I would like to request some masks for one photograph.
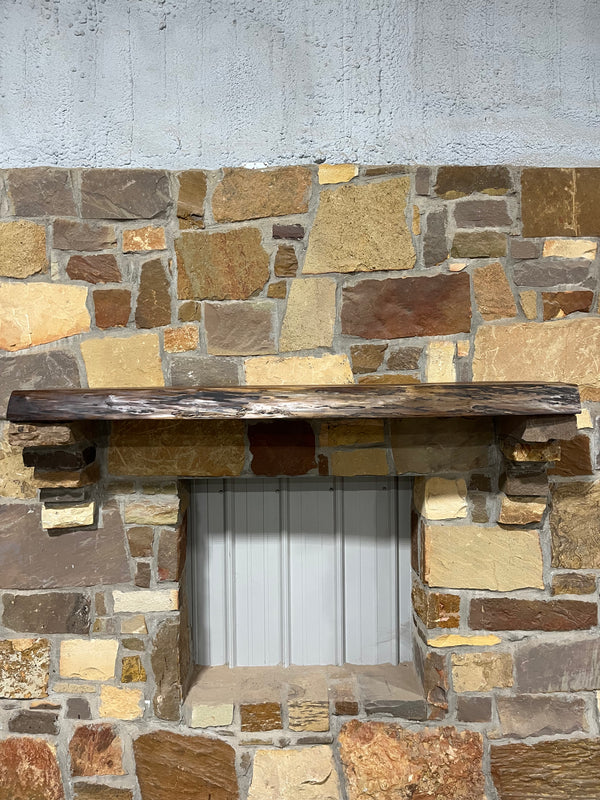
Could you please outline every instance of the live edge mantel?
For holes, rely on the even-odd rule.
[[[465,383],[398,385],[283,386],[274,387],[93,389],[13,391],[6,416],[13,422],[40,422],[90,420],[161,419],[261,419],[294,418],[327,419],[336,418],[474,417],[485,416],[572,415],[581,411],[578,388],[574,385],[555,383]]]

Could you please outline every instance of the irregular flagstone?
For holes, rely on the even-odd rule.
[[[55,750],[46,740],[27,737],[3,739],[0,743],[0,800],[64,800],[65,794]]]
[[[467,517],[466,495],[467,491],[465,480],[461,478],[456,480],[435,477],[431,478],[416,478],[414,484],[414,502],[421,515],[427,519],[438,520]]]
[[[170,201],[169,176],[165,171],[144,169],[87,169],[82,172],[81,190],[83,218],[115,219],[150,219],[165,213],[168,209]]]
[[[153,421],[130,421],[113,423],[108,452],[109,473],[116,475],[224,476],[238,475],[242,472],[245,456],[244,427],[241,421],[229,420],[188,421],[183,420]]]
[[[158,334],[154,333],[147,333],[122,338],[110,337],[86,340],[81,343],[81,350],[87,374],[89,388],[141,387],[164,386],[164,379],[160,354]]]
[[[312,171],[309,167],[295,166],[266,169],[229,168],[223,170],[223,178],[214,191],[212,204],[214,217],[217,222],[230,222],[308,212],[308,201],[312,178]]]
[[[484,320],[491,320],[511,317],[515,317],[517,313],[516,304],[507,278],[501,264],[498,262],[473,270],[473,286],[478,309]]]
[[[465,272],[452,275],[442,274],[431,277],[390,278],[385,280],[364,280],[343,289],[341,319],[343,333],[370,339],[389,339],[406,337],[443,335],[470,331],[471,323],[470,277]]]
[[[1,364],[0,397],[0,416],[5,417],[6,407],[10,394],[13,390],[63,388],[75,388],[80,387],[79,368],[74,355],[60,350],[52,350],[42,353],[22,353],[16,356],[9,356],[2,358]]]
[[[414,798],[435,798],[439,800],[485,800],[485,780],[482,771],[483,747],[481,733],[468,731],[459,732],[453,727],[433,728],[418,732],[411,732],[397,725],[373,722],[363,723],[353,720],[343,726],[339,736],[340,748],[349,800],[362,800],[367,797],[371,800],[410,800]]]
[[[125,327],[128,323],[130,315],[131,305],[131,291],[124,289],[107,289],[103,290],[94,290],[93,295],[96,327],[103,329],[114,327]]]
[[[597,250],[597,242],[584,239],[546,239],[543,248],[543,257],[578,258],[583,258],[592,261],[595,259]]]
[[[116,719],[131,720],[137,719],[143,716],[144,710],[143,706],[144,692],[138,689],[121,688],[109,685],[104,685],[100,687],[100,694],[99,713],[100,717],[107,717]]]
[[[355,373],[369,373],[374,372],[382,365],[387,345],[385,344],[377,345],[374,344],[370,345],[352,345],[350,349],[351,354],[352,368]],[[389,364],[389,358],[388,365],[391,369],[396,368]]]
[[[585,714],[585,700],[579,697],[575,698],[565,698],[549,696],[519,695],[512,697],[505,697],[497,696],[496,701],[503,736],[525,738],[532,736],[548,736],[558,734],[566,734],[587,729]]]
[[[349,163],[341,164],[335,164],[321,163],[318,168],[318,178],[319,184],[331,184],[348,182],[358,174],[358,165]]]
[[[73,280],[80,280],[95,284],[117,282],[121,282],[122,276],[115,256],[110,254],[82,255],[70,256],[66,269],[67,275]]]
[[[562,284],[578,284],[589,285],[590,266],[577,261],[559,261],[555,262],[545,261],[522,261],[513,268],[513,280],[517,286],[550,287]]]
[[[426,382],[433,383],[450,383],[456,381],[456,368],[454,363],[456,348],[455,342],[434,340],[429,342],[426,348],[425,377]]]
[[[142,228],[127,230],[123,230],[123,252],[137,252],[157,250],[162,250],[166,249],[165,229],[161,227],[146,226]]]
[[[39,282],[24,284],[11,282],[0,285],[0,349],[10,351],[19,350],[69,337],[89,330],[91,321],[86,305],[88,291],[86,287],[78,286],[70,286]]]
[[[515,658],[515,687],[522,692],[532,693],[553,692],[571,692],[588,691],[600,689],[600,677],[597,666],[600,660],[600,642],[595,634],[593,637],[575,639],[565,642],[538,642],[534,640],[518,649]]]
[[[285,314],[282,325],[279,343],[280,352],[332,346],[336,313],[336,282],[329,278],[308,278],[292,280]]]
[[[505,195],[512,187],[512,183],[509,170],[506,166],[443,166],[438,169],[434,192],[445,199],[453,199],[478,192],[490,195]]]
[[[3,612],[2,621],[4,626],[16,631],[49,634],[59,633],[86,634],[90,628],[90,599],[86,594],[74,592],[45,592],[43,593],[23,595],[6,593],[2,595]]]
[[[102,775],[121,775],[125,774],[122,764],[122,746],[121,741],[112,725],[105,723],[91,725],[79,726],[75,731],[69,746],[69,751],[71,762],[71,775],[79,777]]]
[[[577,482],[553,485],[550,524],[552,540],[552,566],[571,569],[600,569],[600,548],[598,544],[600,537],[600,481],[592,482]]]
[[[59,169],[51,167],[14,168],[8,171],[8,188],[15,216],[36,217],[48,215],[54,216],[59,215],[74,216],[76,212],[73,196],[70,171],[66,169]]]
[[[564,292],[542,292],[543,312],[543,316],[544,320],[561,318],[570,314],[577,312],[581,312],[586,313],[590,311],[593,300],[593,291],[566,291]]]
[[[273,323],[275,304],[267,300],[255,301],[225,303],[204,303],[207,352],[213,355],[241,355],[268,354],[277,352],[274,338]]]
[[[507,240],[506,235],[495,231],[467,232],[460,231],[455,234],[452,245],[451,254],[452,258],[500,258],[506,256]]]
[[[447,208],[436,211],[430,211],[427,215],[427,224],[425,232],[423,236],[423,259],[425,267],[431,267],[442,263],[448,258],[449,252],[446,235],[447,217]]]
[[[152,328],[171,324],[171,307],[170,282],[166,271],[160,259],[154,259],[144,263],[141,269],[140,280],[135,317],[137,328]]]
[[[33,470],[23,464],[22,447],[12,447],[10,443],[2,438],[0,429],[0,497],[5,497],[19,499],[31,499],[37,497],[37,487],[33,477]]]
[[[269,277],[269,256],[262,246],[260,229],[252,227],[241,227],[224,232],[212,233],[197,231],[185,231],[175,241],[178,269],[178,298],[188,300],[196,299],[201,300],[246,299],[261,290]]]
[[[458,228],[488,228],[511,227],[512,220],[505,200],[489,200],[466,200],[455,205],[454,214],[456,223]]]
[[[153,705],[156,716],[160,719],[178,721],[180,717],[180,706],[182,698],[182,684],[185,677],[182,673],[180,658],[180,637],[182,633],[179,621],[173,620],[167,620],[160,625],[154,638],[151,660],[156,686],[153,701]]]
[[[591,594],[596,591],[596,575],[592,573],[583,574],[581,573],[559,573],[553,575],[551,591],[552,595],[562,595],[567,594],[584,595]]]
[[[47,697],[50,663],[50,642],[45,639],[5,639],[0,641],[0,697],[22,699]]]
[[[26,278],[39,272],[46,272],[48,268],[48,260],[46,254],[46,234],[44,226],[25,220],[0,223],[0,277]]]
[[[177,203],[177,215],[180,221],[180,228],[204,228],[204,204],[207,186],[207,176],[202,170],[187,170],[178,174],[179,188]]]
[[[235,764],[235,750],[226,742],[199,736],[184,736],[170,731],[162,730],[140,736],[133,743],[137,777],[139,782],[142,800],[173,800],[174,795],[180,800],[198,800],[202,798],[214,800],[237,800],[239,795]]]
[[[410,177],[401,177],[364,185],[347,185],[321,192],[316,217],[311,230],[303,270],[304,274],[410,269],[415,265],[415,254],[411,232],[406,222],[405,213],[410,185]]]
[[[575,178],[573,169],[543,168],[523,168],[521,176],[521,209],[523,225],[522,235],[527,238],[550,236],[577,236],[575,213]]]
[[[350,384],[354,382],[353,375],[347,355],[324,355],[319,357],[305,356],[291,356],[287,357],[267,356],[246,359],[245,366],[246,384],[250,386],[299,385],[321,385]]]
[[[247,800],[324,800],[337,800],[341,797],[339,781],[331,747],[324,745],[292,750],[257,750],[254,757],[254,765],[252,781]]]
[[[107,225],[98,225],[77,220],[56,219],[53,226],[53,248],[63,250],[95,251],[114,248],[116,244],[116,237],[114,227]]]

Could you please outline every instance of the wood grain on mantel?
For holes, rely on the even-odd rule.
[[[175,388],[13,391],[6,416],[14,422],[41,422],[82,420],[177,419],[365,418],[384,417],[475,417],[482,416],[575,414],[581,410],[578,388],[574,385],[554,383],[454,383],[381,386],[360,385],[214,388]]]

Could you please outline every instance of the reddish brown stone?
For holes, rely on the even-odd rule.
[[[443,166],[438,169],[435,193],[447,199],[451,199],[478,192],[495,195],[504,195],[512,188],[510,174],[506,166]]]
[[[161,623],[154,638],[151,659],[151,663],[156,685],[153,703],[155,715],[160,719],[175,721],[180,721],[180,705],[182,697],[182,666],[180,654],[181,638],[182,633],[179,620],[167,620]]]
[[[491,697],[485,696],[479,696],[459,695],[457,698],[457,719],[462,722],[471,723],[487,722],[491,720],[492,714],[492,708]]]
[[[106,289],[104,290],[94,290],[93,293],[96,326],[101,329],[105,329],[113,327],[125,327],[128,323],[130,314],[131,302],[131,291],[123,289]]]
[[[160,581],[176,581],[180,579],[184,564],[186,549],[187,517],[184,518],[181,524],[178,528],[166,528],[162,529],[159,536],[157,569],[158,567],[158,576]]]
[[[479,312],[485,321],[499,319],[516,317],[517,309],[512,291],[503,267],[498,261],[478,268],[473,271],[473,286],[475,298]]]
[[[253,474],[266,476],[287,475],[303,475],[316,467],[315,454],[315,436],[311,424],[305,420],[280,420],[271,422],[261,422],[247,426],[252,458],[251,467]]]
[[[122,764],[122,744],[112,725],[105,723],[81,726],[76,729],[69,746],[69,750],[71,762],[71,775],[79,777],[101,775],[121,775],[125,774]]]
[[[572,739],[544,741],[530,745],[518,743],[491,746],[491,767],[492,777],[500,800],[587,800],[597,800],[600,768],[600,739]]]
[[[144,263],[141,271],[140,284],[135,315],[136,324],[138,328],[150,328],[171,324],[171,309],[170,282],[164,267],[160,259],[154,259]]]
[[[281,709],[279,703],[271,702],[254,704],[243,704],[240,706],[241,720],[241,730],[244,732],[249,732],[268,731],[282,728]]]
[[[31,217],[63,215],[72,216],[76,214],[70,174],[69,170],[50,167],[34,167],[28,168],[12,169],[8,171],[8,185],[9,195],[12,201],[15,216]]]
[[[167,212],[170,203],[169,176],[165,171],[140,169],[88,169],[83,171],[81,180],[82,218],[115,219],[150,219]]]
[[[76,220],[56,219],[53,226],[53,248],[60,250],[67,250],[94,251],[114,248],[116,244],[116,237],[114,227],[107,225],[97,225],[83,222]]]
[[[241,168],[225,169],[223,178],[214,191],[212,204],[215,220],[219,222],[230,222],[300,213],[308,211],[308,200],[312,179],[312,174],[309,168],[297,166],[260,170]]]
[[[273,239],[285,239],[300,240],[304,238],[305,232],[304,227],[299,224],[283,224],[274,224],[272,230]]]
[[[137,562],[134,580],[134,585],[143,588],[149,588],[151,583],[151,565],[147,562]]]
[[[482,770],[483,745],[481,733],[467,731],[458,732],[454,727],[434,728],[413,732],[394,724],[353,720],[343,725],[339,736],[340,752],[349,800],[362,800],[368,796],[378,800],[416,800],[420,798],[456,798],[462,800],[485,800],[485,780]]]
[[[445,208],[438,211],[432,211],[427,214],[426,229],[423,235],[423,255],[424,265],[427,267],[435,266],[445,261],[448,257],[449,251],[446,238],[446,234],[447,212]]]
[[[377,345],[355,345],[351,347],[351,354],[352,368],[354,373],[364,373],[375,372],[383,362],[384,355],[387,347],[385,344]]]
[[[573,439],[565,441],[561,441],[561,452],[560,459],[548,473],[550,475],[555,475],[563,477],[568,477],[586,475],[592,475],[594,470],[590,450],[590,442],[589,437],[584,434],[580,434]]]
[[[127,529],[127,535],[131,555],[135,558],[141,558],[152,556],[153,539],[154,533],[151,527],[140,526]]]
[[[208,353],[214,355],[257,355],[272,354],[276,352],[273,329],[273,313],[275,306],[271,301],[255,301],[220,303],[204,303],[206,340]]]
[[[327,456],[323,454],[318,454],[318,471],[319,475],[324,476],[329,476],[329,464]]]
[[[593,292],[589,291],[566,291],[564,292],[542,292],[543,308],[543,316],[544,320],[560,318],[576,312],[582,312],[586,313],[590,311],[593,300]]]
[[[115,256],[111,254],[97,254],[99,255],[78,256],[71,256],[68,262],[66,270],[69,277],[73,280],[81,280],[96,284],[100,283],[121,282],[121,274]]]
[[[204,203],[206,194],[207,182],[206,174],[200,170],[189,170],[178,174],[179,190],[177,206],[177,215],[180,220],[180,228],[204,228]]]
[[[6,739],[0,742],[0,800],[64,800],[64,790],[59,767],[54,750],[46,740],[20,737]]]
[[[441,719],[446,715],[448,708],[448,702],[447,695],[449,687],[448,675],[446,659],[442,654],[434,652],[429,652],[425,657],[423,664],[423,688],[429,708],[429,719]]]
[[[506,251],[507,239],[505,234],[493,231],[484,231],[475,233],[461,232],[456,233],[454,237],[451,252],[452,258],[500,258],[506,256]]]
[[[570,169],[540,168],[524,168],[521,174],[521,206],[524,237],[569,236],[577,235],[574,203],[575,185],[574,172]]]
[[[64,592],[46,592],[26,595],[6,593],[2,595],[3,612],[2,623],[9,629],[19,632],[46,634],[63,633],[88,634],[90,626],[90,598],[82,593]]]
[[[235,762],[235,750],[227,743],[217,739],[198,736],[184,736],[170,731],[162,730],[140,736],[133,744],[137,776],[143,800],[194,800],[238,800],[238,789]]]
[[[275,275],[278,277],[295,277],[298,267],[298,263],[296,253],[294,247],[290,245],[282,245],[278,247],[275,258],[274,269]]]
[[[591,236],[596,237],[600,235],[600,170],[596,168],[580,168],[575,170],[575,184],[576,188],[575,209],[577,224],[577,236]]]
[[[454,214],[457,227],[462,228],[487,228],[510,227],[512,221],[508,211],[506,200],[502,199],[498,200],[470,200],[461,202],[455,205]]]
[[[533,630],[556,631],[579,630],[591,628],[597,624],[598,614],[597,604],[572,600],[524,600],[508,598],[480,598],[471,601],[470,607],[469,624],[470,628],[476,630]]]
[[[439,275],[432,277],[391,278],[382,280],[364,280],[343,289],[342,322],[342,333],[370,339],[382,339],[450,334],[470,331],[471,313],[470,280],[468,274],[460,273],[455,275]]]
[[[597,586],[597,579],[595,574],[591,573],[559,573],[553,575],[551,591],[552,595],[561,595],[568,594],[585,595],[595,593]]]
[[[537,416],[527,417],[509,416],[496,419],[496,428],[499,433],[527,442],[535,443],[546,442],[553,440],[566,440],[574,438],[577,434],[576,418],[572,416],[556,416]]]
[[[406,347],[399,348],[388,355],[387,364],[387,368],[391,370],[416,370],[419,366],[419,362],[422,352],[422,347]]]
[[[558,698],[552,696],[519,695],[511,697],[498,696],[496,700],[502,734],[509,737],[524,738],[531,736],[545,736],[570,733],[586,729],[586,704],[584,698]]]

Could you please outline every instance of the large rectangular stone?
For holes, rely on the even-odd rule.
[[[30,594],[12,594],[6,593],[2,595],[3,614],[2,619],[3,625],[15,631],[48,634],[62,633],[85,634],[90,630],[90,600],[88,595],[72,592],[45,592]]]
[[[557,484],[553,486],[550,525],[552,540],[552,566],[570,569],[596,569],[600,567],[600,481]]]
[[[532,642],[521,647],[515,656],[516,672],[516,687],[519,691],[532,693],[589,691],[600,689],[600,672],[597,667],[600,662],[600,640],[594,635],[590,637],[575,639],[565,642]]]
[[[219,222],[229,222],[302,213],[307,211],[312,178],[311,168],[303,166],[289,166],[269,169],[228,168],[224,170],[223,177],[214,192],[212,204],[214,217]]]
[[[165,171],[141,169],[88,169],[83,171],[81,178],[82,218],[114,219],[150,219],[166,213],[170,202],[169,176]]]
[[[461,472],[484,468],[488,465],[490,448],[493,438],[493,426],[489,420],[464,419],[429,418],[424,420],[412,419],[391,421],[391,440],[393,455],[397,473],[411,473],[427,475]]]
[[[545,287],[551,287],[559,285],[585,285],[590,277],[590,267],[578,261],[560,261],[556,262],[543,260],[545,261],[523,261],[514,266],[513,275],[514,282],[518,286]]]
[[[531,736],[548,736],[558,734],[566,734],[587,729],[585,700],[581,697],[569,698],[549,696],[519,695],[512,697],[497,696],[496,701],[503,736],[525,738]]]
[[[598,610],[597,603],[568,600],[525,600],[510,598],[477,598],[470,603],[469,627],[475,630],[528,630],[561,631],[593,628],[598,622]]]

